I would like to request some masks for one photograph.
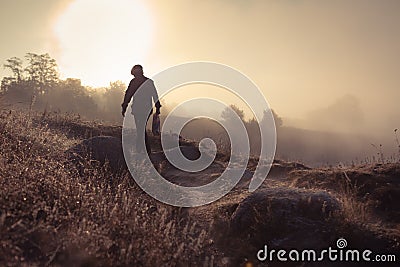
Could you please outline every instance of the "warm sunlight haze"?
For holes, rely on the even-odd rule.
[[[26,53],[49,53],[57,62],[62,79],[71,78],[81,79],[83,85],[96,88],[109,86],[110,82],[120,80],[127,85],[131,79],[130,70],[134,64],[143,64],[145,75],[151,77],[169,67],[186,62],[197,61],[209,61],[228,65],[242,72],[254,81],[265,95],[272,108],[284,118],[284,125],[317,130],[362,134],[370,134],[392,141],[393,129],[399,122],[400,116],[398,106],[400,77],[398,73],[400,66],[399,1],[387,0],[382,4],[377,1],[265,1],[259,0],[247,1],[117,0],[46,0],[34,1],[24,0],[12,1],[1,1],[0,18],[2,32],[5,37],[0,44],[0,59],[2,64],[13,56],[23,58]],[[212,94],[222,99],[228,99],[245,110],[246,118],[252,117],[242,103],[227,95],[203,86],[197,86],[195,90],[180,91],[167,96],[165,100],[171,105],[196,94]],[[5,68],[0,68],[0,77],[11,74]]]
[[[342,267],[365,266],[400,267],[400,0],[0,0],[0,241],[0,266],[116,266],[293,267]]]
[[[92,86],[107,86],[111,81],[122,80],[128,80],[130,76],[129,72],[133,62],[145,62],[146,57],[152,48],[153,30],[152,16],[143,1],[124,0],[120,1],[106,0],[102,1],[90,0],[77,0],[69,5],[57,20],[54,26],[54,31],[59,43],[60,55],[58,59],[62,76],[67,77],[80,77],[83,83]]]

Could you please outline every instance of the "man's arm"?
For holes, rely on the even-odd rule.
[[[151,81],[152,83],[153,94],[152,95],[154,103],[155,103],[156,111],[157,114],[160,114],[160,109],[161,105],[159,100],[157,91],[153,81]]]
[[[131,100],[132,97],[134,93],[134,81],[132,80],[129,85],[125,93],[123,103],[121,104],[122,108],[122,115],[124,116],[128,105]]]

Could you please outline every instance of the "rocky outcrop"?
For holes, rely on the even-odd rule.
[[[127,169],[123,152],[121,139],[113,136],[97,136],[82,141],[82,142],[66,151],[68,161],[78,165],[89,162],[94,162],[102,166],[107,163],[113,172],[119,172]],[[200,156],[200,152],[198,148],[194,146],[184,145],[186,146],[180,146],[180,150],[185,157],[190,160],[197,160]],[[166,164],[167,160],[163,151],[151,153],[149,156],[151,160],[156,166],[159,164]]]
[[[261,245],[266,242],[274,246],[295,247],[309,246],[318,248],[326,244],[324,233],[329,227],[328,220],[332,213],[340,209],[340,204],[336,199],[326,192],[322,191],[318,191],[304,190],[292,188],[268,188],[257,191],[246,198],[240,203],[231,218],[231,227],[232,233],[238,234],[253,241]]]
[[[107,163],[112,171],[117,172],[127,169],[123,153],[122,147],[122,143],[120,138],[109,136],[96,136],[83,141],[79,144],[73,147],[66,151],[67,156],[69,161],[75,164],[79,165],[82,163],[92,162],[94,161],[102,166]]]

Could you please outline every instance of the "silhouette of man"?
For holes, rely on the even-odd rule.
[[[160,115],[160,109],[161,105],[158,100],[158,95],[153,81],[143,75],[143,67],[140,65],[136,65],[132,67],[131,73],[134,77],[130,82],[128,87],[125,93],[124,99],[122,105],[122,116],[125,116],[125,112],[132,97],[133,98],[132,107],[132,113],[134,116],[137,133],[136,142],[136,148],[139,153],[145,152],[145,148],[143,146],[143,137],[145,140],[145,144],[147,152],[151,154],[151,147],[148,138],[146,129],[146,125],[149,118],[153,111],[152,99],[154,101],[156,109],[156,113]],[[142,85],[142,87],[138,92],[138,90]]]

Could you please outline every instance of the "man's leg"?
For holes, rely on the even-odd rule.
[[[145,131],[145,144],[147,152],[148,153],[150,154],[151,153],[151,149],[150,140],[149,142],[147,131]]]
[[[151,152],[151,146],[148,136],[146,128],[145,129],[145,144],[147,152],[148,153],[150,154]],[[151,114],[152,113],[150,113],[147,118],[145,126],[146,124],[147,126],[147,123]]]
[[[139,115],[134,115],[136,128],[137,132],[136,143],[136,148],[138,153],[146,152],[144,151],[146,147],[147,153],[151,153],[151,147],[149,139],[147,133],[146,128],[147,122],[150,116],[150,113],[147,117],[147,120],[144,122],[142,121],[143,115],[137,114]],[[143,137],[145,142],[145,147],[143,145]]]
[[[146,139],[145,128],[145,124],[140,114],[135,114],[137,115],[134,115],[136,130],[136,151],[137,153],[141,153],[145,152],[145,148],[143,145],[143,139]]]

